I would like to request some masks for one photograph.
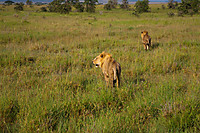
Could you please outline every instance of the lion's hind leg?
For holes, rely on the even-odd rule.
[[[148,45],[144,44],[144,49],[147,50],[147,46]]]
[[[117,88],[121,87],[120,86],[120,78],[118,76],[117,81]]]

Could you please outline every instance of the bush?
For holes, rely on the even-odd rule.
[[[184,14],[182,11],[178,11],[178,15],[179,17],[183,17],[183,13]]]
[[[47,12],[47,11],[46,7],[42,7],[40,8],[41,12]]]
[[[118,0],[111,0],[113,1],[113,5],[116,6],[118,5],[118,1],[117,3]]]
[[[138,0],[135,4],[134,6],[136,11],[139,13],[146,12],[148,12],[149,6],[149,0],[145,0],[141,1]]]
[[[166,8],[165,5],[162,5],[162,9],[165,9]]]
[[[173,12],[169,12],[167,13],[169,17],[173,17],[175,14]]]
[[[84,10],[84,5],[79,2],[77,2],[74,6],[78,12],[83,12]]]
[[[41,2],[36,2],[35,5],[40,6],[44,4]]]
[[[71,11],[71,7],[69,3],[68,2],[62,3],[65,1],[63,0],[54,0],[53,2],[49,3],[49,6],[48,7],[50,12],[54,12],[65,13],[65,14],[70,12]]]
[[[85,0],[86,10],[86,12],[95,12],[96,4],[97,1],[98,3],[98,0]]]
[[[109,0],[107,4],[104,5],[104,9],[109,10],[113,9],[111,8],[117,8],[115,6],[117,5],[116,1],[112,0]]]
[[[11,5],[15,2],[8,0],[3,3],[7,5]]]
[[[136,16],[136,17],[140,17],[139,16],[138,12],[134,10],[132,14]]]
[[[174,3],[175,8],[176,7],[178,7],[178,2],[176,0]]]
[[[175,4],[174,0],[170,0],[168,3],[168,5],[167,5],[169,9],[175,9],[175,8],[177,5],[177,3]],[[176,5],[176,6],[175,7],[175,5]]]
[[[192,9],[189,9],[188,12],[189,15],[193,16],[195,13]]]
[[[26,2],[27,5],[32,5],[32,1],[28,0]]]
[[[16,3],[16,7],[15,5],[14,10],[19,11],[23,11],[23,7],[24,5],[21,1],[20,3]]]
[[[10,101],[6,101],[6,103],[4,103],[3,108],[1,106],[0,111],[0,120],[1,118],[0,124],[0,128],[2,132],[6,131],[10,131],[8,130],[6,129],[10,129],[11,132],[12,131],[12,127],[14,127],[17,120],[17,116],[20,110],[20,107],[17,100],[12,100]],[[3,123],[4,120],[4,125]]]
[[[71,11],[71,7],[70,4],[66,3],[65,4],[61,4],[59,7],[59,13],[64,14],[69,13]]]
[[[191,10],[194,12],[192,14],[198,13],[198,12],[200,8],[200,1],[198,0],[182,0],[182,1],[179,6],[178,9],[178,10],[183,12],[185,14],[190,14],[191,16]]]
[[[104,7],[104,9],[109,10],[111,10],[112,9],[110,4],[105,4]]]
[[[125,9],[129,9],[129,4],[127,0],[123,0],[121,6],[120,4],[120,8]]]

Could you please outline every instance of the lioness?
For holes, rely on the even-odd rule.
[[[115,83],[117,83],[117,87],[121,86],[120,85],[120,80],[121,68],[119,63],[115,61],[109,53],[102,52],[99,56],[97,56],[92,62],[97,66],[95,67],[99,67],[101,68],[104,75],[107,86],[112,85],[110,86],[115,87]]]
[[[148,31],[143,31],[142,33],[141,31],[142,42],[144,46],[144,49],[147,50],[151,47],[151,38],[148,34]]]

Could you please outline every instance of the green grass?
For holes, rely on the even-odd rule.
[[[40,8],[36,6],[33,8],[25,7],[25,11],[19,12],[15,12],[12,6],[1,7],[0,22],[0,82],[0,132],[200,132],[200,84],[200,57],[200,15],[179,17],[176,15],[170,19],[166,13],[172,11],[177,14],[177,10],[165,9],[161,9],[161,5],[150,5],[151,12],[142,14],[138,17],[132,15],[132,11],[128,11],[120,9],[116,9],[109,11],[104,10],[102,6],[97,7],[96,13],[83,13],[71,12],[68,14],[47,13],[35,12]],[[107,88],[101,70],[92,65],[92,60],[103,51],[111,53],[116,60],[122,65],[121,88]],[[145,51],[141,42],[140,34],[142,30],[148,30],[153,42],[153,48],[149,51]]]

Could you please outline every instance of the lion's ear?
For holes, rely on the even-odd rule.
[[[103,58],[105,54],[105,51],[103,51],[100,55],[101,58]]]
[[[104,56],[103,52],[101,55],[100,53],[100,57],[103,58]]]

